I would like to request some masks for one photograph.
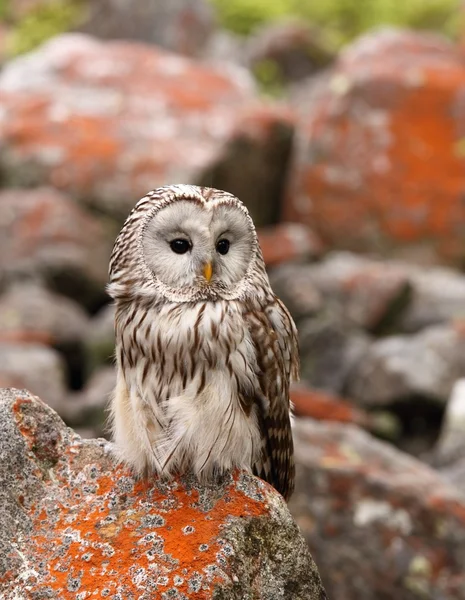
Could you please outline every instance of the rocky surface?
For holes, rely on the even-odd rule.
[[[38,342],[54,346],[81,345],[85,336],[88,324],[88,316],[84,309],[72,300],[51,292],[44,286],[30,280],[14,282],[0,297],[0,341]]]
[[[121,2],[117,0],[92,0],[87,3],[86,18],[79,26],[79,30],[102,39],[127,39],[142,42],[150,42],[167,49],[190,56],[201,54],[215,30],[215,19],[211,5],[204,0],[171,0],[167,3],[156,0],[146,0],[142,3],[138,2]]]
[[[390,336],[373,342],[366,353],[351,372],[347,388],[350,395],[363,405],[386,405],[415,396],[419,396],[434,402],[445,404],[457,379],[465,376],[465,332],[463,324],[431,326],[414,335],[402,335]]]
[[[293,598],[304,600],[322,600],[326,598],[318,573],[306,546],[281,497],[265,483],[244,473],[235,473],[210,486],[202,486],[188,477],[168,483],[157,480],[135,480],[128,471],[113,462],[109,444],[102,440],[85,441],[66,428],[58,416],[39,400],[24,392],[4,390],[0,396],[0,451],[2,458],[0,469],[0,593],[5,600],[28,598],[84,599],[96,594],[100,597],[141,598],[212,598],[245,599]]]
[[[291,147],[293,124],[289,110],[261,102],[255,96],[253,81],[247,72],[226,64],[214,69],[152,46],[127,42],[103,42],[82,34],[68,34],[56,38],[30,54],[10,62],[0,73],[0,169],[5,183],[23,185],[50,184],[121,220],[147,191],[167,183],[202,183],[234,192],[247,203],[258,225],[276,222],[281,209],[280,203]]]
[[[294,173],[291,179],[291,189],[284,213],[284,218],[310,224],[330,244],[337,247],[397,254],[423,260],[444,260],[460,264],[464,253],[463,231],[465,222],[462,200],[465,183],[464,156],[462,151],[465,71],[462,56],[452,44],[442,38],[429,34],[387,29],[367,34],[342,51],[333,69],[317,82],[313,81],[295,96],[295,106],[301,116]]]
[[[281,223],[277,225],[259,228],[257,232],[265,263],[269,268],[284,263],[295,261],[304,261],[305,259],[314,258],[321,255],[323,250],[322,243],[312,230],[306,226],[295,223]]]
[[[57,291],[74,299],[90,308],[100,304],[105,296],[104,289],[107,278],[108,262],[116,230],[106,227],[96,218],[78,206],[67,196],[50,188],[40,188],[32,190],[11,189],[0,191],[0,283],[7,283],[26,276],[36,279],[41,278]]]
[[[465,575],[463,569],[465,557],[465,499],[436,472],[420,462],[374,439],[354,426],[334,423],[319,423],[309,420],[298,420],[295,425],[296,455],[298,466],[297,489],[290,503],[291,510],[306,538],[325,582],[329,598],[368,600],[379,599],[417,600],[421,598],[460,600],[465,599]]]
[[[8,387],[27,388],[35,394],[47,397],[47,402],[54,408],[59,410],[66,395],[66,371],[64,362],[59,353],[51,348],[42,345],[31,343],[12,343],[0,342],[0,387]]]

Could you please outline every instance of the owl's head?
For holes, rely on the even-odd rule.
[[[114,297],[155,294],[173,302],[187,302],[200,300],[233,299],[243,297],[245,291],[250,290],[252,278],[260,272],[264,276],[263,262],[253,222],[245,206],[233,195],[209,188],[179,185],[160,188],[149,194],[138,203],[129,216],[116,241],[110,264],[110,279],[109,292]]]

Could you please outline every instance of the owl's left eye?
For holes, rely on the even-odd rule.
[[[230,246],[230,242],[226,239],[222,239],[217,242],[216,247],[217,252],[222,255],[226,255],[228,253]]]
[[[188,240],[180,238],[171,241],[170,244],[172,251],[178,254],[185,254],[191,247],[191,245]]]

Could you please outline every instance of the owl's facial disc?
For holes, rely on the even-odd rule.
[[[207,300],[229,295],[245,276],[254,254],[255,234],[250,222],[237,206],[228,204],[201,203],[181,199],[157,211],[145,230],[143,241],[144,260],[156,279],[174,293],[187,299],[201,296]]]

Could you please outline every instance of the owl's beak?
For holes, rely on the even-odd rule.
[[[212,266],[211,262],[207,262],[209,263],[206,263],[203,269],[203,273],[205,278],[207,281],[208,282],[210,282],[212,275]]]

